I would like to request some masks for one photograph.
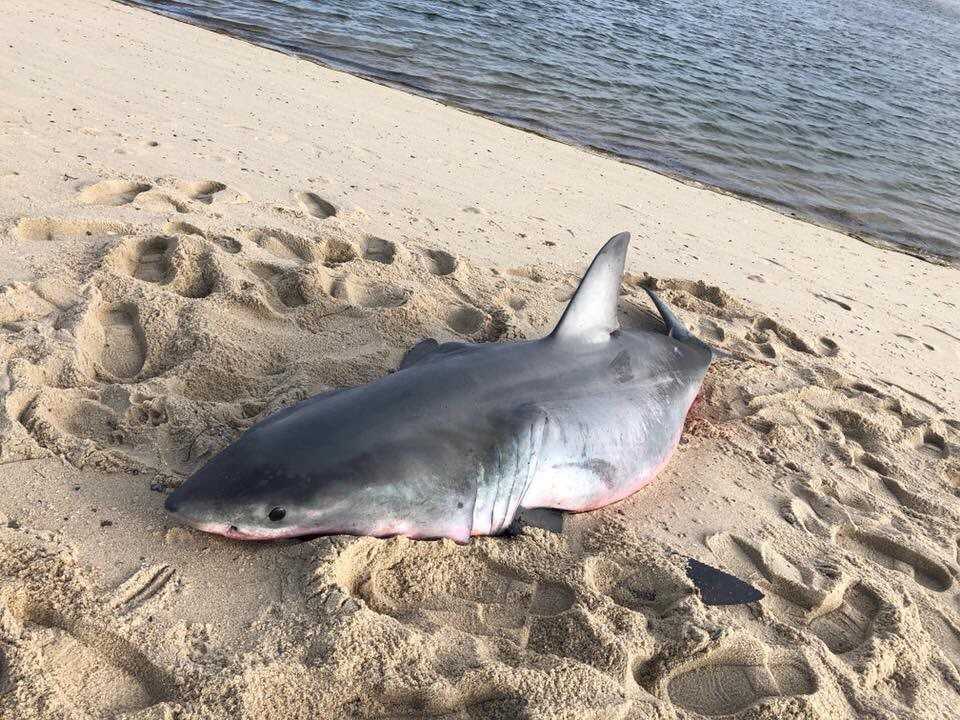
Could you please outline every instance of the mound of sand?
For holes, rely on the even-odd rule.
[[[809,337],[705,282],[629,273],[622,288],[621,321],[626,327],[656,326],[642,287],[656,287],[696,333],[730,353],[712,369],[676,456],[657,482],[617,506],[565,519],[558,533],[530,524],[517,537],[477,539],[470,544],[335,537],[303,543],[239,544],[174,526],[161,512],[163,494],[251,425],[280,408],[327,388],[366,382],[391,370],[408,347],[424,336],[485,342],[535,337],[549,330],[572,292],[582,268],[479,266],[438,243],[411,243],[368,234],[363,212],[343,212],[315,193],[298,193],[286,207],[260,203],[221,181],[111,177],[83,187],[51,216],[21,217],[7,227],[8,240],[38,248],[34,277],[0,287],[0,455],[10,488],[36,503],[0,530],[0,716],[7,718],[416,718],[944,717],[956,714],[960,689],[960,619],[956,586],[960,425],[933,403],[878,381],[846,376],[837,360],[847,351],[827,335]],[[692,554],[758,584],[768,596],[750,607],[705,607],[694,593],[677,552]]]

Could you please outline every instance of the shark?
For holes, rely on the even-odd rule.
[[[680,439],[685,419],[714,356],[714,349],[691,334],[653,289],[646,292],[663,320],[663,331],[623,329],[617,320],[617,308],[630,234],[622,232],[608,240],[594,258],[552,332],[539,339],[505,343],[419,342],[407,352],[396,371],[367,384],[319,394],[279,411],[250,428],[169,495],[164,506],[174,516],[200,530],[240,540],[265,540],[317,535],[346,534],[381,537],[448,538],[463,544],[475,536],[505,534],[523,510],[541,508],[580,513],[618,502],[649,484],[670,458]],[[723,594],[725,574],[692,560],[687,571]],[[757,596],[754,592],[733,592],[732,599]]]

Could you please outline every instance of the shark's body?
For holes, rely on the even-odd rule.
[[[611,239],[598,254],[555,331],[544,339],[518,343],[477,345],[423,341],[410,351],[397,372],[366,385],[316,396],[284,410],[254,426],[170,496],[167,508],[198,528],[237,538],[273,538],[312,534],[404,535],[412,537],[448,537],[463,542],[473,535],[498,534],[507,528],[521,508],[543,507],[582,512],[620,500],[646,484],[668,460],[712,358],[711,349],[691,336],[655,295],[650,294],[664,318],[668,333],[619,330],[615,308],[629,236],[623,233]]]

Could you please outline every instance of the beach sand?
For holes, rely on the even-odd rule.
[[[960,529],[960,296],[956,273],[744,202],[296,59],[104,0],[9,1],[0,30],[0,715],[7,718],[697,718],[960,718],[960,617],[957,546]],[[677,453],[656,481],[621,504],[564,519],[560,533],[529,524],[516,537],[476,539],[469,544],[341,537],[269,544],[231,542],[178,526],[162,510],[164,493],[254,422],[314,392],[369,381],[394,368],[405,350],[422,337],[494,342],[536,337],[550,331],[589,259],[605,239],[622,229],[633,232],[620,318],[626,328],[652,322],[642,286],[656,287],[697,334],[731,353],[711,370]],[[705,607],[694,594],[676,553],[687,553],[755,582],[768,596],[753,606]]]

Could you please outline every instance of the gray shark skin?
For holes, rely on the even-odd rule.
[[[405,357],[398,371],[366,385],[319,395],[282,410],[248,430],[169,496],[165,507],[179,519],[202,530],[240,539],[265,539],[324,534],[450,538],[462,543],[474,536],[503,533],[521,509],[543,507],[579,512],[598,508],[627,497],[652,480],[676,447],[688,409],[698,392],[712,358],[710,348],[689,334],[655,293],[649,293],[664,319],[667,332],[620,330],[615,309],[630,235],[622,233],[609,240],[594,260],[553,333],[540,340],[501,344],[419,343]]]

